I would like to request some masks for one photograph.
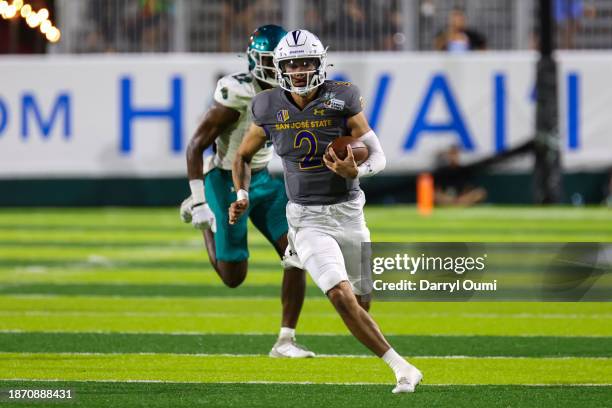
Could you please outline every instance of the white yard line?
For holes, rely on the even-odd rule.
[[[41,310],[19,310],[15,311],[0,311],[0,316],[61,316],[84,317],[115,316],[140,317],[224,317],[241,314],[243,312],[163,312],[159,311],[143,312],[121,311],[88,311],[84,312],[80,311],[62,310],[53,311]],[[411,318],[471,318],[494,319],[570,319],[612,319],[612,313],[596,314],[582,314],[570,313],[566,314],[558,313],[554,314],[546,313],[517,313],[511,314],[489,313],[395,313],[391,313],[383,312],[384,317],[400,316]],[[258,311],[249,311],[249,315],[267,315],[276,314],[276,311],[256,312]],[[320,313],[309,313],[309,316],[335,316],[334,312],[322,312]]]
[[[128,334],[143,335],[150,334],[159,335],[182,336],[228,335],[239,336],[243,335],[250,336],[276,336],[278,332],[245,332],[235,333],[208,331],[134,331],[120,330],[122,331],[108,330],[88,330],[84,331],[80,330],[35,330],[13,329],[0,329],[0,333],[38,333],[61,334],[102,334],[106,335],[123,334]],[[388,336],[427,337],[519,337],[523,338],[546,337],[577,338],[612,338],[612,336],[604,335],[584,335],[542,334],[472,334],[468,333],[452,334],[442,334],[436,333],[432,334],[412,333],[384,333]],[[338,333],[298,332],[297,335],[310,336],[333,337],[353,337],[349,334],[343,333]]]
[[[368,382],[353,382],[349,383],[343,382],[302,382],[280,381],[224,381],[214,382],[192,381],[175,381],[153,380],[76,380],[54,379],[39,379],[17,378],[11,378],[9,379],[0,379],[0,381],[17,381],[40,382],[67,382],[86,383],[90,382],[99,383],[143,383],[176,384],[246,384],[291,385],[342,385],[349,386],[372,385],[387,386],[392,384]],[[420,384],[419,387],[425,387],[432,386],[436,387],[445,386],[455,386],[459,387],[464,386],[474,387],[487,386],[512,386],[545,387],[605,387],[612,386],[612,383],[608,383],[594,384],[592,383],[552,384],[461,384],[439,383],[441,384]]]
[[[157,353],[153,352],[136,352],[132,353],[128,352],[55,352],[48,351],[36,352],[17,352],[0,352],[0,356],[17,354],[25,356],[47,355],[70,356],[159,356],[186,357],[206,357],[210,358],[221,357],[237,358],[252,357],[268,357],[268,354],[245,354],[223,353],[179,353],[161,352]],[[612,360],[612,357],[590,356],[558,356],[552,357],[548,356],[544,357],[534,356],[476,356],[454,355],[442,356],[420,355],[408,355],[409,359],[437,359],[441,360],[450,359],[472,359],[477,360],[482,359],[505,360],[515,359],[522,360],[530,359],[545,360],[569,360],[578,359],[601,360]],[[324,358],[328,359],[341,358],[366,358],[371,359],[378,358],[373,355],[333,354],[317,354],[316,358]]]

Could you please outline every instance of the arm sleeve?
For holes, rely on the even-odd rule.
[[[384,169],[386,165],[386,158],[383,150],[378,138],[373,130],[371,130],[358,139],[364,143],[368,147],[369,155],[368,159],[360,165],[358,167],[358,177],[369,177],[378,173]]]

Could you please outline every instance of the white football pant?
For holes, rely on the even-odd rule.
[[[358,198],[350,201],[331,205],[312,205],[306,206],[290,202],[287,205],[287,218],[289,226],[288,238],[290,247],[295,249],[301,262],[319,288],[325,293],[342,281],[349,281],[356,295],[364,295],[371,293],[371,280],[369,272],[362,275],[361,265],[362,253],[361,242],[370,242],[370,234],[365,222],[363,207],[365,203],[365,194],[361,191]]]

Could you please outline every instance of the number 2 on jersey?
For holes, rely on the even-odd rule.
[[[308,144],[308,150],[306,154],[301,158],[299,164],[300,170],[309,170],[323,166],[322,160],[316,157],[318,149],[318,141],[315,135],[310,131],[306,130],[302,130],[296,134],[294,141],[294,148],[298,149],[301,148],[303,144]]]

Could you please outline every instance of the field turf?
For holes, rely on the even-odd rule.
[[[425,380],[413,395],[391,395],[394,380],[388,368],[351,337],[328,302],[311,282],[298,328],[298,340],[320,355],[315,359],[287,361],[266,357],[279,328],[281,270],[276,256],[259,232],[250,231],[250,275],[239,289],[224,289],[207,261],[198,232],[179,222],[177,209],[0,209],[0,406],[171,407],[215,406],[224,407],[372,407],[376,406],[531,407],[565,406],[596,407],[612,406],[612,303],[505,303],[475,302],[471,303],[381,302],[373,304],[372,313],[396,349],[424,371]],[[528,208],[502,207],[438,210],[430,217],[420,218],[412,206],[370,207],[365,211],[374,241],[612,242],[612,211],[604,208]],[[73,389],[73,401],[8,401],[7,389],[67,389]]]

